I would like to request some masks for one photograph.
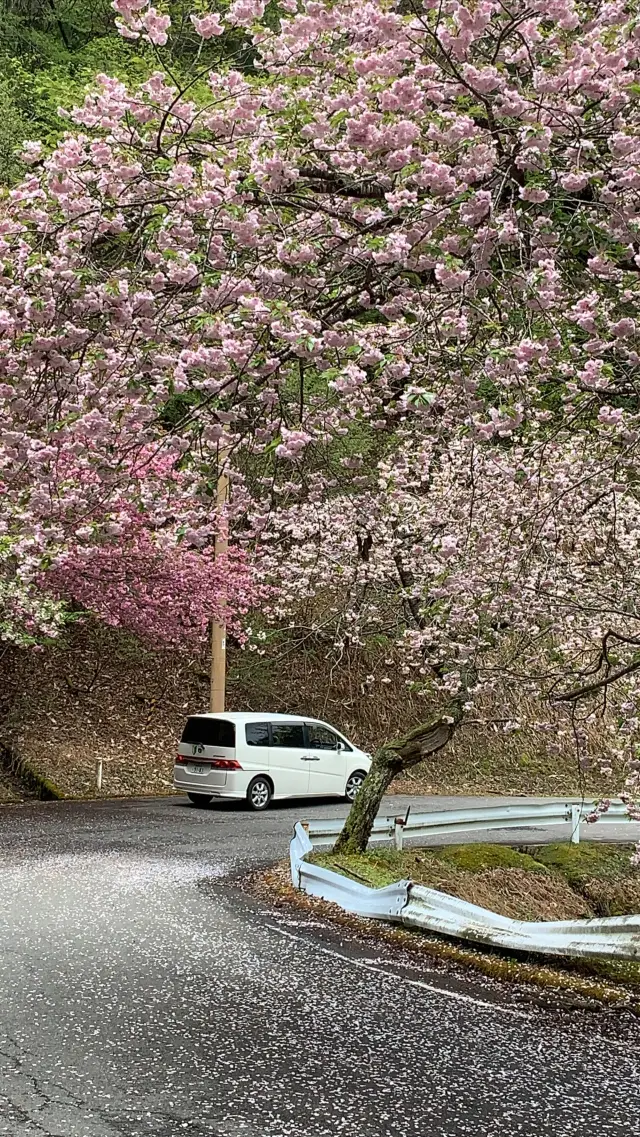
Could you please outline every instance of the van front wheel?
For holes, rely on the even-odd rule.
[[[199,793],[194,793],[188,792],[187,795],[189,799],[196,807],[203,808],[207,806],[211,801],[212,795],[208,795]]]
[[[253,779],[248,788],[247,793],[247,802],[250,809],[254,811],[262,811],[266,809],[270,802],[272,794],[272,789],[270,784],[265,777],[260,776]]]

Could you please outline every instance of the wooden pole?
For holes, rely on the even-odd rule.
[[[210,712],[223,712],[225,708],[226,666],[226,625],[222,623],[212,623],[211,649],[210,696]],[[217,500],[219,531],[216,538],[215,551],[216,557],[226,554],[228,547],[227,520],[224,516],[224,508],[228,500],[229,480],[224,467],[227,455],[222,453],[220,460],[222,468],[217,481]]]

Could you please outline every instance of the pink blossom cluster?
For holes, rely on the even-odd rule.
[[[180,546],[163,547],[152,539],[141,517],[137,517],[122,543],[73,547],[61,555],[43,582],[46,591],[62,599],[71,600],[110,626],[121,627],[154,645],[194,646],[205,638],[212,621],[226,624],[229,632],[241,642],[245,639],[241,619],[265,598],[266,590],[258,584],[242,550],[233,549],[216,558],[211,550],[204,552]]]
[[[162,13],[146,0],[112,0],[111,7],[115,10],[119,17],[116,21],[116,27],[122,36],[129,39],[137,39],[141,36],[153,44],[160,46],[166,45],[168,38],[168,31],[171,25],[170,15]]]

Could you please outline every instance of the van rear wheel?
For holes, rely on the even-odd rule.
[[[262,776],[258,776],[252,780],[247,790],[247,803],[250,809],[254,811],[262,811],[266,809],[270,802],[272,794],[272,788],[268,780]]]
[[[353,803],[365,779],[366,775],[365,771],[356,771],[351,774],[347,782],[345,792],[345,798],[349,803]]]
[[[189,799],[196,807],[203,808],[207,806],[211,801],[212,795],[188,792],[187,795]]]

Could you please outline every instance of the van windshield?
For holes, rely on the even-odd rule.
[[[183,732],[181,742],[233,748],[235,744],[235,724],[225,720],[198,716],[189,718]]]

